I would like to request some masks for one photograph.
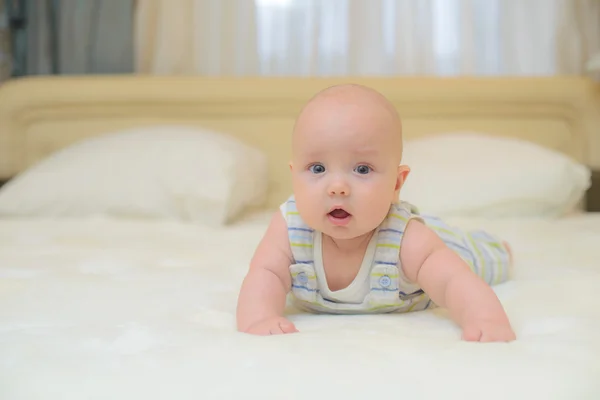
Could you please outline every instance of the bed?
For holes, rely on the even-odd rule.
[[[600,399],[600,215],[581,209],[581,188],[559,212],[529,213],[532,206],[512,215],[522,201],[489,212],[449,213],[448,220],[465,227],[485,227],[505,237],[513,245],[516,261],[515,279],[495,288],[512,321],[519,340],[511,343],[482,344],[461,342],[459,330],[440,309],[404,315],[334,316],[304,314],[290,307],[289,314],[301,333],[286,336],[256,337],[235,332],[235,310],[238,290],[253,251],[277,206],[291,193],[287,167],[292,121],[304,102],[317,91],[342,79],[250,79],[182,77],[121,76],[28,78],[11,82],[0,88],[0,178],[8,181],[0,196],[0,276],[0,396],[3,400],[40,399],[272,399],[406,397],[413,399]],[[439,132],[485,132],[494,138],[515,138],[552,151],[578,163],[590,164],[590,139],[600,127],[597,87],[583,78],[557,78],[361,79],[357,81],[382,90],[401,111],[406,141],[416,141]],[[69,151],[64,150],[112,132],[137,132],[178,125],[219,132],[255,149],[250,155],[244,147],[228,147],[231,142],[184,142],[187,147],[200,149],[197,158],[160,141],[145,151],[144,142],[114,141]],[[182,179],[182,167],[205,190],[189,194],[170,180]],[[539,163],[536,175],[555,167],[556,157],[519,165],[522,170]],[[127,157],[138,162],[131,176],[122,165],[108,176],[106,170]],[[187,213],[180,196],[203,199],[202,207]],[[127,197],[144,194],[117,212],[102,212]],[[537,176],[502,176],[530,188]],[[153,174],[163,181],[134,182],[135,175]],[[213,173],[194,175],[195,162],[207,168],[217,166]],[[230,174],[243,174],[230,186],[224,185]],[[125,194],[115,199],[105,193],[120,188]],[[94,168],[78,167],[95,159]],[[154,204],[147,197],[162,195]]]

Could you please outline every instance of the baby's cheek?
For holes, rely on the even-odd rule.
[[[315,204],[319,201],[315,196],[307,195],[299,195],[301,196],[296,195],[296,206],[302,220],[307,224],[314,229],[320,229],[321,227],[323,217],[320,212],[320,209],[319,204]]]
[[[390,187],[386,185],[378,185],[371,188],[366,192],[365,201],[370,206],[365,208],[369,210],[367,215],[373,219],[378,220],[384,218],[388,212],[392,202],[396,201],[397,196],[394,187]]]
[[[298,202],[299,199],[304,202],[305,202],[310,198],[310,194],[314,191],[310,184],[303,180],[298,180],[294,185],[294,194]]]

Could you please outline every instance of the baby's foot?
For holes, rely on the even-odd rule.
[[[513,253],[511,248],[507,241],[503,241],[503,244],[509,256],[509,265],[508,270],[509,268],[508,274],[510,279],[514,277],[514,264]]]
[[[509,255],[510,264],[512,265],[513,263],[513,254],[510,245],[505,241],[502,242]]]

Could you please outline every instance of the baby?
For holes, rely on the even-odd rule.
[[[364,86],[348,84],[331,87],[317,94],[301,111],[293,130],[291,168],[294,194],[275,213],[251,261],[249,271],[243,282],[238,301],[237,320],[238,331],[260,335],[296,333],[296,326],[283,315],[288,293],[299,308],[307,311],[337,314],[384,313],[418,311],[437,306],[446,308],[452,318],[461,328],[463,341],[514,341],[515,334],[502,306],[490,285],[507,281],[512,260],[508,245],[483,231],[465,232],[444,224],[440,219],[422,215],[409,203],[399,200],[399,193],[411,169],[402,164],[402,125],[394,106],[381,94]],[[460,179],[449,174],[448,179]]]

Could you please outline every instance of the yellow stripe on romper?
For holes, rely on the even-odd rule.
[[[316,279],[316,276],[314,275],[307,275],[307,277],[309,280],[312,279]],[[292,273],[292,277],[296,277],[301,273],[299,272],[295,272],[297,273]]]
[[[371,273],[371,276],[380,277],[384,276],[388,276],[388,277],[393,279],[394,278],[398,278],[399,276],[400,275],[395,275],[383,273]]]
[[[380,243],[382,244],[377,244],[376,247],[384,247],[389,248],[400,249],[400,245],[392,244]]]
[[[406,222],[408,219],[405,217],[395,213],[391,213],[393,214],[390,214],[390,216],[401,220]]]
[[[371,307],[366,309],[366,311],[376,311],[381,309],[390,308],[402,307],[404,305],[404,301],[400,301],[402,302],[399,304],[385,304]]]
[[[435,231],[439,231],[437,232],[445,233],[452,236],[456,238],[460,238],[460,237],[457,233],[445,228],[433,225],[429,227]]]

